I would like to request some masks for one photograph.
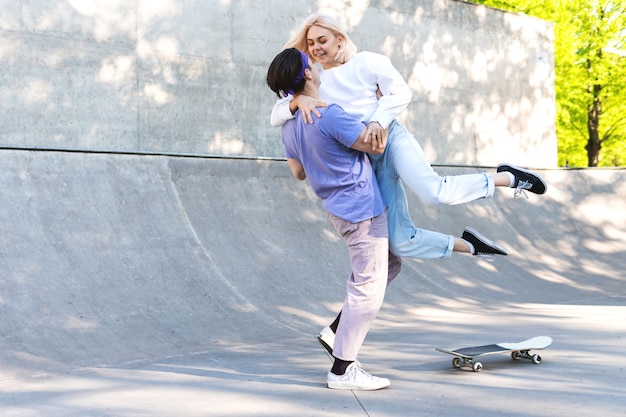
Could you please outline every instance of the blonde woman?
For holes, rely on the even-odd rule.
[[[441,177],[434,171],[417,141],[396,118],[406,107],[412,98],[409,87],[387,57],[371,52],[356,52],[356,47],[336,20],[330,16],[318,13],[308,17],[293,37],[285,44],[284,48],[295,48],[307,52],[310,59],[321,66],[319,94],[317,98],[300,94],[294,99],[290,91],[282,91],[283,98],[278,100],[272,112],[271,124],[279,127],[299,109],[303,123],[314,123],[315,118],[323,117],[317,108],[336,103],[351,116],[366,125],[366,137],[373,149],[385,148],[383,153],[369,155],[383,199],[387,205],[387,217],[390,249],[396,256],[429,259],[449,258],[453,251],[480,255],[507,254],[506,250],[470,228],[466,228],[461,239],[452,236],[417,228],[412,222],[402,181],[425,203],[455,205],[493,196],[496,187],[511,187],[516,189],[515,195],[526,195],[525,191],[543,195],[547,186],[539,175],[509,164],[500,164],[495,174],[484,173]],[[341,311],[332,324],[321,330],[318,340],[332,355],[335,339],[335,333],[341,318]]]
[[[284,48],[293,47],[308,53],[310,59],[320,65],[320,100],[302,95],[295,99],[284,91],[286,97],[278,100],[272,112],[271,124],[278,127],[291,118],[296,109],[302,110],[305,123],[313,123],[312,115],[321,116],[315,108],[329,103],[338,104],[349,114],[367,125],[367,136],[373,148],[386,146],[383,155],[370,155],[383,197],[388,206],[389,238],[392,251],[398,256],[431,259],[450,257],[453,251],[472,253],[476,255],[507,254],[505,250],[482,236],[472,229],[466,229],[463,236],[475,241],[478,235],[477,247],[465,247],[464,242],[449,236],[416,228],[410,218],[403,182],[423,201],[429,204],[460,204],[493,196],[495,187],[514,187],[517,195],[528,191],[539,194],[546,193],[546,184],[539,175],[509,164],[501,164],[495,174],[482,173],[441,177],[433,170],[418,142],[396,118],[413,98],[408,85],[386,56],[370,52],[359,52],[347,33],[333,17],[318,12],[307,18],[293,37],[285,44]]]

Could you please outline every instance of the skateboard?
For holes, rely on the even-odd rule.
[[[487,345],[467,347],[453,350],[450,349],[436,348],[437,351],[449,354],[454,355],[452,362],[454,368],[469,367],[475,372],[480,372],[483,367],[482,363],[473,359],[489,355],[510,352],[512,359],[528,359],[537,364],[541,363],[541,357],[537,354],[531,354],[529,350],[539,350],[547,348],[552,342],[552,338],[545,336],[538,336],[516,343],[502,343]]]

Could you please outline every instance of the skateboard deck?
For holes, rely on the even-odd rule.
[[[452,350],[452,349],[435,348],[438,351],[456,356],[451,362],[455,368],[467,367],[471,368],[474,372],[478,372],[482,370],[483,366],[481,362],[474,359],[484,356],[510,352],[513,359],[528,359],[538,365],[541,361],[541,357],[537,354],[531,354],[530,350],[539,350],[547,348],[552,342],[552,338],[545,336],[539,336],[515,343],[500,343],[487,345],[467,347]]]

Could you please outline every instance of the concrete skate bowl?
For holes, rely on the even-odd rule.
[[[294,354],[334,317],[341,305],[348,268],[347,251],[307,184],[292,178],[285,161],[5,150],[0,153],[3,169],[0,174],[0,267],[0,379],[4,382],[97,367],[126,367],[161,359],[217,351],[237,355],[238,349]],[[412,215],[417,226],[459,236],[468,224],[507,247],[511,255],[491,261],[455,254],[451,260],[404,260],[403,271],[388,292],[387,299],[364,348],[371,358],[382,343],[397,354],[416,354],[425,369],[440,369],[443,359],[431,348],[547,334],[564,343],[576,331],[581,346],[603,337],[606,356],[621,353],[619,332],[626,303],[626,177],[623,170],[541,170],[550,186],[547,195],[514,200],[512,189],[497,189],[496,198],[453,207],[424,206],[409,192]],[[478,172],[478,167],[435,167],[442,174]]]

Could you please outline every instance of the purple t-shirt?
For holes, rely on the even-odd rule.
[[[296,112],[296,117],[286,122],[282,127],[282,137],[286,156],[297,160],[303,165],[308,181],[317,196],[323,200],[323,207],[330,213],[353,223],[363,221],[380,215],[384,210],[385,206],[368,157],[365,153],[350,148],[354,143],[365,126],[350,116],[340,107],[332,104],[326,108],[318,108],[323,117],[319,118],[314,117],[314,124],[304,124],[300,111]]]

